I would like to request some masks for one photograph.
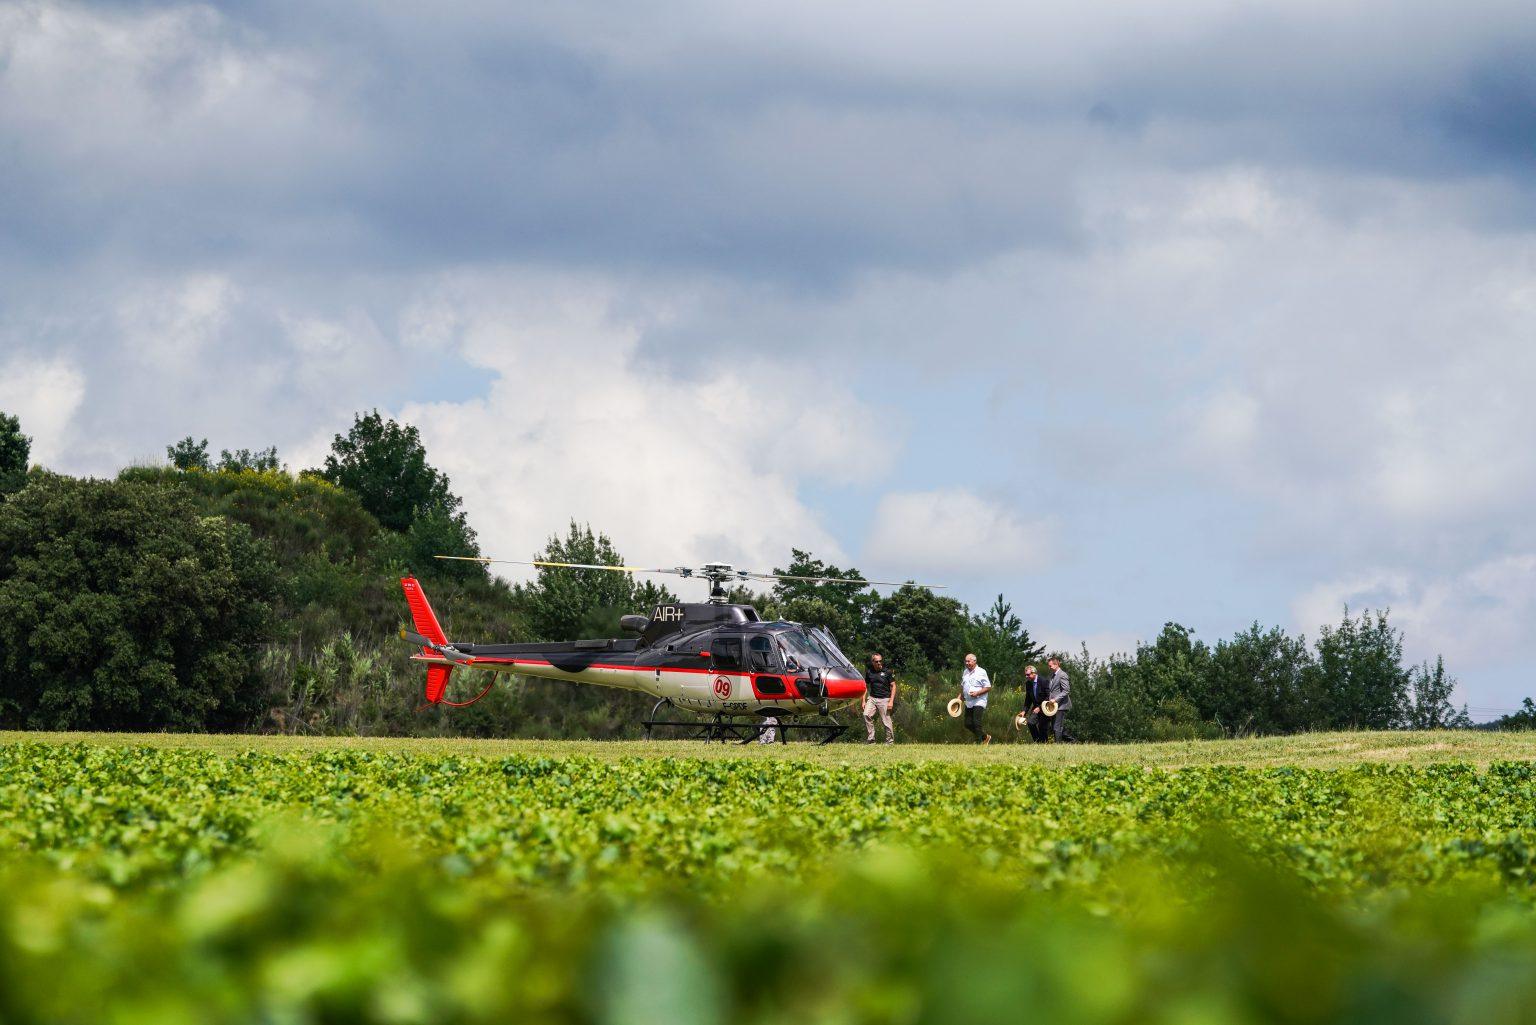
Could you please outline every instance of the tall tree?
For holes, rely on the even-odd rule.
[[[451,491],[447,476],[429,465],[417,428],[386,419],[376,410],[357,416],[347,436],[336,435],[323,469],[312,473],[355,494],[386,530],[399,536],[386,543],[404,566],[422,574],[467,581],[486,577],[485,566],[466,561],[435,561],[434,556],[479,557],[477,537],[460,508],[462,500]],[[275,448],[256,456],[276,460]]]
[[[185,471],[194,470],[209,471],[213,468],[208,449],[208,440],[205,438],[199,441],[189,435],[166,448],[167,457],[177,469]]]
[[[1211,651],[1205,644],[1195,638],[1195,631],[1178,623],[1167,622],[1153,644],[1138,644],[1133,672],[1139,677],[1148,700],[1154,704],[1181,698],[1189,699],[1198,709],[1204,701],[1211,667]]]
[[[1494,726],[1501,730],[1513,731],[1518,730],[1523,731],[1536,730],[1536,702],[1528,696],[1523,699],[1520,709],[1513,713],[1506,715],[1495,721]]]
[[[358,495],[364,506],[385,527],[404,534],[419,517],[435,510],[455,515],[462,502],[451,490],[447,476],[429,465],[417,428],[382,417],[376,409],[366,414],[359,414],[346,435],[335,435],[331,451],[317,475]]]
[[[1450,700],[1458,681],[1446,673],[1442,656],[1438,656],[1433,669],[1426,662],[1410,670],[1408,684],[1409,698],[1405,705],[1404,724],[1407,728],[1425,730],[1470,727],[1471,721],[1465,706],[1457,711]]]
[[[30,458],[30,438],[22,434],[19,419],[15,416],[0,411],[0,497],[18,491],[24,486]]]
[[[1247,629],[1217,643],[1211,657],[1207,684],[1195,697],[1202,718],[1215,722],[1229,735],[1288,733],[1308,727],[1304,691],[1312,656],[1304,638],[1289,636],[1277,626],[1264,631],[1256,621]]]
[[[478,558],[480,554],[476,532],[470,527],[464,514],[438,510],[429,510],[417,516],[404,535],[396,535],[402,543],[403,566],[424,576],[468,581],[487,577],[487,567],[481,563],[459,560]],[[451,556],[455,559],[438,560],[436,556]]]
[[[1124,656],[1117,656],[1107,662],[1095,659],[1084,644],[1078,654],[1063,651],[1049,653],[1061,659],[1063,667],[1071,679],[1072,709],[1068,714],[1069,728],[1076,738],[1097,742],[1126,742],[1149,739],[1152,714],[1151,705],[1130,660]]]
[[[826,577],[848,582],[815,583],[802,580],[780,580],[775,583],[767,606],[773,616],[829,629],[850,658],[858,659],[868,644],[865,630],[870,612],[878,601],[878,596],[868,587],[862,574],[854,568],[844,570],[815,558],[808,552],[793,548],[789,567],[773,569],[774,574],[809,577]]]
[[[1388,611],[1373,613],[1368,609],[1356,620],[1346,607],[1338,627],[1324,627],[1316,644],[1315,678],[1309,682],[1310,697],[1323,719],[1319,725],[1334,728],[1389,729],[1401,722],[1408,697],[1409,674],[1402,664],[1402,636],[1389,622]]]
[[[967,620],[964,607],[957,600],[939,596],[929,589],[907,583],[876,603],[870,613],[867,642],[871,651],[880,651],[886,658],[887,664],[903,675],[924,675],[936,669],[958,665]],[[861,662],[866,653],[849,651],[849,656]]]
[[[518,589],[529,610],[531,623],[541,638],[554,640],[617,635],[619,617],[630,612],[647,612],[653,604],[678,600],[668,589],[653,582],[638,587],[632,573],[541,567],[535,581]],[[616,566],[624,565],[623,558],[606,535],[572,521],[565,537],[551,537],[542,551],[534,555],[534,561],[564,562]]]

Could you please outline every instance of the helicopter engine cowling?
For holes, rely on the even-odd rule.
[[[829,679],[824,677],[822,681],[825,697],[832,702],[862,699],[866,693],[866,685],[861,677],[850,677],[836,676]]]

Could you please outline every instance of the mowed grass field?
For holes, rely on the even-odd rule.
[[[0,745],[18,742],[189,749],[226,753],[332,751],[390,752],[483,757],[526,755],[557,757],[582,756],[606,761],[631,757],[804,759],[814,763],[874,766],[892,763],[941,762],[968,765],[1124,765],[1174,769],[1202,765],[1315,768],[1345,767],[1369,763],[1422,765],[1456,761],[1481,766],[1497,761],[1536,759],[1536,732],[1433,731],[1417,732],[1340,732],[1246,739],[1125,744],[1030,744],[1002,735],[985,748],[967,744],[925,744],[867,745],[847,738],[863,728],[857,725],[844,739],[829,745],[802,742],[768,745],[673,740],[637,741],[562,741],[230,735],[162,733],[25,733],[0,731]]]
[[[1056,1022],[1530,1022],[1536,988],[1536,735],[1459,733],[1332,734],[1255,740],[1115,746],[719,745],[165,735],[0,734],[0,1022],[149,1022],[985,1022],[1037,1017]]]

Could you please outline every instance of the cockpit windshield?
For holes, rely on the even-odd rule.
[[[841,651],[829,631],[820,627],[812,627],[810,633],[818,641],[831,660],[831,665],[840,666],[845,669],[856,672],[857,671],[853,665]]]
[[[802,662],[826,668],[839,668],[857,672],[837,646],[830,633],[823,628],[795,626],[776,634],[786,656],[798,663]]]
[[[787,653],[798,658],[810,657],[818,664],[828,663],[829,655],[814,638],[800,628],[785,631],[777,636]]]

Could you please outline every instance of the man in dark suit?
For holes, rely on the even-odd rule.
[[[1046,716],[1042,713],[1042,732],[1048,732],[1055,742],[1062,742],[1065,737],[1065,713],[1071,707],[1070,682],[1068,675],[1062,670],[1060,658],[1052,657],[1047,661],[1052,674],[1046,685],[1046,698],[1058,703],[1055,715]]]
[[[1028,665],[1025,672],[1025,707],[1026,723],[1033,741],[1037,743],[1044,742],[1047,736],[1040,706],[1047,696],[1046,681],[1040,678],[1035,665]]]

